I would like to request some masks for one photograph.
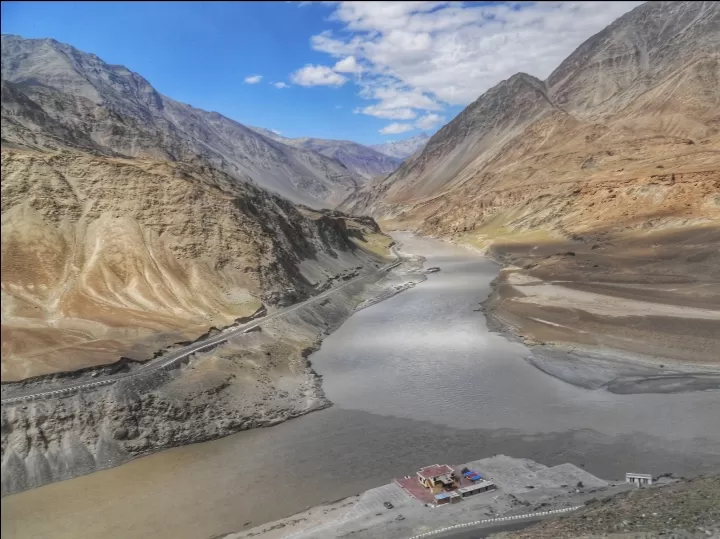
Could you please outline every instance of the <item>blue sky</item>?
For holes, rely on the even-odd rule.
[[[202,109],[217,111],[244,124],[274,129],[289,137],[306,136],[354,140],[368,145],[437,130],[489,87],[521,70],[543,78],[574,48],[639,2],[514,4],[483,2],[62,2],[2,2],[2,32],[30,38],[51,37],[97,55],[108,63],[124,65],[145,77],[160,93]]]

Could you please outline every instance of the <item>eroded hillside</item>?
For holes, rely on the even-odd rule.
[[[162,346],[196,337],[212,326],[226,325],[257,310],[262,303],[272,306],[293,303],[361,268],[380,264],[388,243],[370,219],[348,220],[336,213],[302,212],[285,200],[212,169],[199,169],[184,164],[138,159],[99,157],[73,152],[46,152],[2,149],[2,372],[4,381],[115,361],[121,356],[147,360]],[[366,241],[380,240],[374,246]]]

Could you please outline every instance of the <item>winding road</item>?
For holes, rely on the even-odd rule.
[[[360,275],[328,290],[299,303],[282,309],[268,316],[249,322],[234,329],[214,336],[173,351],[152,360],[133,372],[107,376],[84,382],[77,383],[51,389],[37,390],[1,399],[3,405],[22,403],[26,401],[61,396],[84,389],[89,389],[112,384],[118,381],[168,367],[195,353],[209,350],[225,342],[232,337],[249,331],[269,321],[299,309],[315,302],[359,280],[375,274],[388,271],[396,267],[403,261],[394,245],[390,250],[397,260],[381,268],[370,274]]]

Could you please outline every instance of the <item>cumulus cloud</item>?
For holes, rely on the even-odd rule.
[[[255,84],[259,83],[262,79],[262,75],[252,75],[245,77],[244,82],[248,84]]]
[[[357,80],[362,98],[377,101],[361,110],[366,114],[395,119],[410,119],[407,111],[396,113],[404,117],[390,116],[388,111],[407,109],[439,111],[448,105],[467,105],[492,86],[518,72],[526,72],[543,79],[584,41],[620,16],[642,3],[637,1],[585,2],[567,1],[493,3],[488,5],[471,5],[458,2],[410,1],[387,1],[383,2],[324,2],[332,9],[331,20],[342,27],[338,34],[328,30],[311,37],[311,48],[338,59],[335,71],[346,64],[362,65],[363,75]],[[429,125],[431,114],[420,120]]]
[[[272,83],[274,87],[280,89],[287,88],[290,86],[284,82],[274,82],[276,83]]]
[[[404,124],[395,122],[388,125],[378,131],[383,134],[398,134],[406,132],[414,129],[413,124]]]
[[[430,113],[418,119],[415,123],[415,127],[425,130],[431,129],[444,122],[445,118],[444,117],[434,113]]]
[[[416,112],[409,108],[386,109],[378,105],[373,105],[355,109],[354,113],[360,113],[384,119],[407,120],[413,119],[417,116]]]
[[[349,56],[339,61],[334,65],[333,70],[340,73],[362,73],[362,68],[357,62],[354,56]]]
[[[381,100],[379,106],[385,109],[390,109],[413,108],[424,110],[439,110],[443,108],[441,105],[421,92],[416,90],[405,90],[397,88],[381,82],[380,85],[372,89],[371,94],[373,98]]]
[[[314,86],[333,86],[337,87],[341,86],[347,81],[346,77],[334,71],[328,66],[309,64],[291,74],[291,80],[296,84],[307,87]]]

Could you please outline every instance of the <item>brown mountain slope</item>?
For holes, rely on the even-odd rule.
[[[341,207],[379,217],[386,228],[413,229],[423,234],[439,236],[489,252],[514,268],[504,272],[489,306],[501,325],[514,327],[530,342],[587,344],[694,361],[715,362],[719,356],[720,280],[716,270],[720,248],[720,67],[720,4],[712,2],[649,2],[633,10],[584,43],[543,82],[521,73],[489,90],[431,138],[424,151],[412,157],[394,173],[350,197]],[[674,311],[675,330],[669,333],[667,320],[652,324],[641,317],[643,306],[627,307],[627,295],[678,306],[691,304],[712,310],[702,324],[681,308]],[[598,295],[580,307],[576,295],[555,284],[562,281]],[[603,302],[616,307],[614,316],[600,315],[594,304]],[[668,334],[679,336],[671,345]]]
[[[268,138],[216,112],[208,112],[174,100],[157,92],[143,77],[122,66],[107,64],[97,57],[51,39],[24,39],[18,36],[2,35],[2,135],[3,141],[32,148],[80,148],[107,155],[118,155],[185,162],[218,169],[241,181],[251,181],[292,201],[316,207],[334,207],[365,180],[349,170],[340,162],[310,149],[293,147]]]
[[[346,227],[354,227],[359,238],[377,233],[371,220],[351,221],[325,213],[302,214],[291,203],[212,169],[201,170],[184,164],[94,156],[72,152],[37,152],[2,149],[2,374],[5,381],[117,360],[122,355],[144,360],[164,345],[196,337],[213,325],[225,325],[256,310],[261,303],[287,304],[307,296],[339,275],[379,263],[377,258],[355,247]]]
[[[686,138],[706,140],[709,148],[716,151],[720,96],[720,9],[715,2],[649,2],[632,11],[580,46],[545,82],[520,73],[490,89],[433,136],[423,151],[406,162],[396,172],[345,202],[344,207],[381,216],[405,212],[409,221],[422,212],[417,208],[433,197],[455,203],[463,199],[457,193],[465,187],[474,195],[525,185],[538,186],[564,180],[582,181],[592,176],[625,177],[643,173],[647,162],[636,162],[635,149],[658,137],[665,137],[665,145],[679,145],[674,154],[695,153],[695,149],[684,146]],[[598,154],[610,147],[613,159],[601,159]]]

